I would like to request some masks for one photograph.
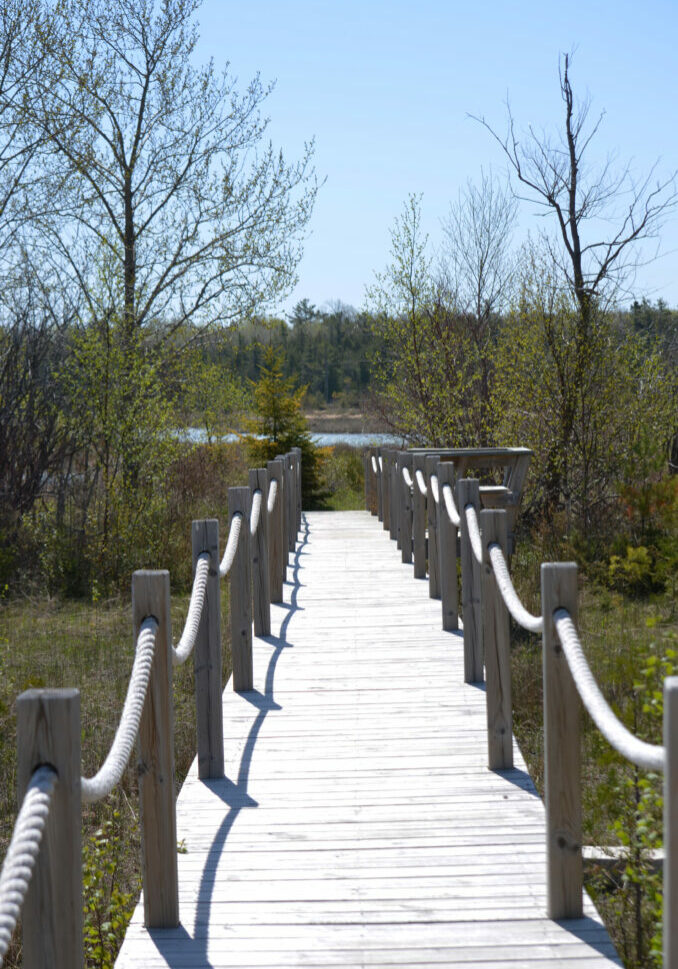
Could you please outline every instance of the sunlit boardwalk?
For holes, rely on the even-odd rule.
[[[187,850],[179,856],[180,928],[145,931],[142,906],[138,906],[117,963],[118,967],[450,966],[497,967],[598,967],[621,964],[590,901],[585,899],[583,919],[557,923],[546,918],[544,809],[516,748],[515,769],[500,773],[487,770],[485,690],[464,683],[461,635],[440,631],[440,603],[429,599],[426,581],[415,581],[378,521],[365,512],[306,513],[283,606],[273,606],[273,636],[254,640],[255,691],[247,694],[224,693],[226,780],[200,782],[194,764],[177,804],[178,837]]]

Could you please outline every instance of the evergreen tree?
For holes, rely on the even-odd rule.
[[[256,417],[247,423],[252,436],[247,439],[248,459],[256,465],[261,466],[279,454],[285,453],[296,447],[301,448],[302,472],[302,506],[307,509],[319,508],[323,506],[326,495],[322,489],[320,481],[320,456],[308,430],[308,423],[302,412],[302,401],[306,390],[306,386],[298,386],[294,377],[285,377],[282,351],[267,345],[264,349],[259,381],[253,385],[254,408]]]

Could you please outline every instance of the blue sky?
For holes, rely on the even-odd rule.
[[[218,66],[228,60],[242,87],[258,70],[264,80],[277,80],[267,106],[270,138],[292,159],[300,154],[305,140],[316,137],[316,171],[327,180],[319,195],[299,273],[299,286],[279,310],[286,311],[304,296],[317,305],[339,300],[361,307],[366,286],[388,261],[389,229],[410,192],[423,193],[423,218],[433,246],[441,241],[440,221],[466,180],[478,178],[481,168],[503,174],[507,166],[488,133],[467,115],[483,115],[500,130],[505,125],[507,94],[517,123],[553,130],[563,121],[557,74],[559,52],[576,49],[571,74],[575,94],[592,98],[592,116],[606,112],[591,158],[598,161],[612,152],[642,175],[659,159],[658,174],[668,174],[678,167],[678,3],[674,0],[649,0],[644,4],[624,0],[541,2],[403,0],[248,0],[205,0],[198,15],[201,37],[197,59],[213,58]],[[674,212],[661,234],[662,258],[637,272],[633,294],[678,305],[678,212]],[[540,227],[533,205],[522,204],[516,240]]]

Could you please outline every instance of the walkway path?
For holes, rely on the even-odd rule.
[[[620,963],[591,903],[586,901],[584,920],[555,923],[545,917],[544,811],[518,750],[514,770],[500,774],[487,771],[484,691],[464,683],[461,636],[440,631],[440,603],[429,600],[427,581],[415,581],[379,523],[366,512],[306,513],[285,606],[273,606],[273,626],[280,636],[255,640],[255,692],[241,696],[225,690],[226,781],[199,782],[194,764],[177,804],[178,835],[187,851],[179,856],[180,929],[147,932],[138,906],[116,966],[120,967],[305,967],[471,966],[475,969],[566,967],[592,969]]]

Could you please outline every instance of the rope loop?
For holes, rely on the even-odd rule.
[[[10,843],[0,873],[0,967],[3,962],[24,903],[33,872],[50,808],[52,795],[58,776],[52,767],[41,766],[32,774],[15,823]]]
[[[553,617],[558,637],[579,695],[589,714],[598,728],[614,749],[628,760],[640,767],[650,771],[663,771],[665,764],[665,750],[663,746],[654,745],[641,740],[631,733],[617,717],[605,699],[598,686],[587,662],[575,627],[571,617],[565,608],[555,610]]]
[[[172,646],[172,660],[174,667],[183,664],[191,654],[194,647],[204,605],[210,562],[210,556],[209,552],[203,552],[197,559],[196,568],[185,626],[184,630],[176,647]]]
[[[278,492],[278,483],[277,479],[271,479],[269,488],[269,492],[267,502],[267,510],[269,515],[272,514],[274,509]]]
[[[402,469],[402,474],[405,484],[409,488],[413,488],[413,480],[411,476],[408,468],[404,466]]]
[[[221,578],[225,578],[232,566],[234,561],[238,546],[243,517],[241,513],[237,512],[233,516],[223,557],[219,569]]]
[[[482,545],[477,515],[475,507],[469,502],[464,509],[469,538],[474,557],[479,564],[482,564]]]
[[[253,494],[252,499],[252,504],[250,516],[250,533],[253,538],[255,536],[259,525],[262,502],[262,493],[260,489],[256,489]]]
[[[430,477],[430,481],[431,491],[436,505],[439,505],[440,496],[439,491],[439,485],[437,475],[433,474]]]
[[[543,616],[533,616],[523,605],[519,598],[511,579],[507,563],[500,545],[496,543],[489,543],[488,552],[498,586],[506,607],[516,622],[524,628],[535,633],[543,632]]]
[[[446,509],[449,519],[453,526],[459,527],[460,523],[460,518],[454,500],[453,492],[450,483],[443,483],[442,492]]]
[[[101,799],[110,793],[121,779],[135,744],[148,686],[154,655],[156,637],[158,626],[156,619],[149,617],[142,622],[137,640],[134,662],[123,709],[118,727],[110,750],[102,766],[93,778],[81,778],[82,801],[86,803],[92,803]]]
[[[428,491],[425,479],[421,469],[415,469],[415,478],[420,492],[424,497],[427,495]]]
[[[374,455],[371,455],[371,460],[373,472],[376,476],[378,474],[380,469],[379,468],[377,462],[377,460]]]

